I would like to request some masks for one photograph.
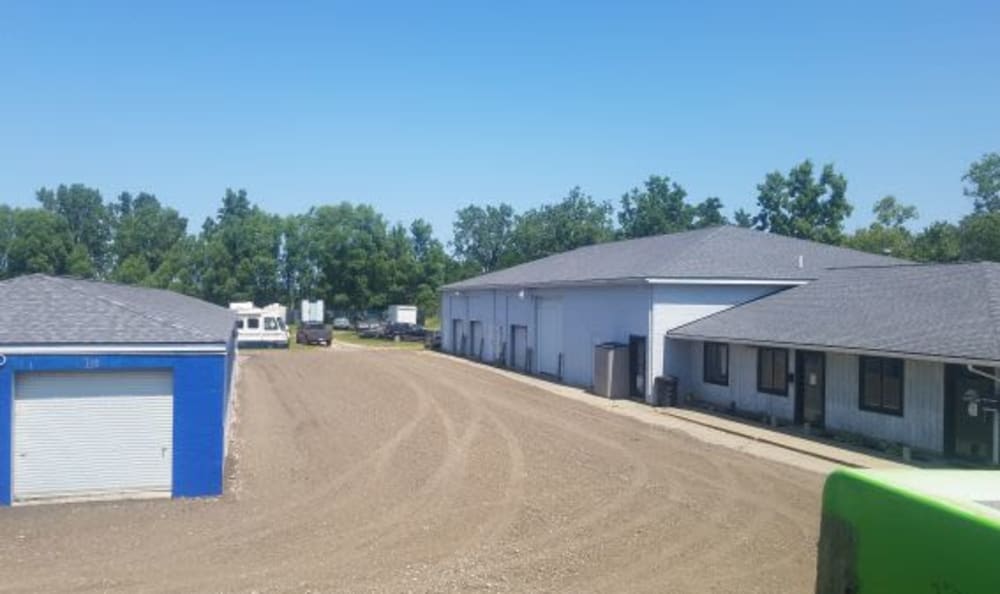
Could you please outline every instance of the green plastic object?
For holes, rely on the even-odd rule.
[[[823,491],[823,511],[818,552],[816,594],[1000,594],[1000,471],[924,470],[837,470],[828,477]]]

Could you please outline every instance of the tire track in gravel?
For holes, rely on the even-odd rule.
[[[232,591],[427,592],[431,591],[796,592],[812,587],[821,477],[600,410],[468,364],[422,353],[359,349],[255,353],[242,368],[233,454],[239,458],[227,495],[218,500],[83,504],[0,510],[0,555],[6,570],[0,591]]]

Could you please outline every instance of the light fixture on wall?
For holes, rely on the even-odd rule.
[[[524,289],[520,289],[518,292],[518,298],[520,299],[524,299],[525,297],[525,293]]]

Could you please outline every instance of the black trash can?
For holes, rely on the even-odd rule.
[[[654,381],[653,400],[652,405],[659,407],[670,405],[671,406],[676,406],[678,402],[678,381],[676,377],[668,375],[657,377]]]

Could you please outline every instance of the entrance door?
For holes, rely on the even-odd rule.
[[[452,340],[452,345],[453,353],[460,355],[464,355],[466,352],[466,338],[464,334],[464,329],[463,320],[459,319],[453,319]]]
[[[630,395],[634,398],[644,398],[646,389],[645,383],[646,379],[646,337],[632,335],[629,339],[629,361]]]
[[[483,346],[483,341],[482,322],[478,321],[470,321],[470,336],[469,355],[474,359],[481,359]]]
[[[815,427],[822,427],[824,423],[825,405],[825,354],[821,352],[807,351],[796,351],[796,420],[800,423],[807,423]]]
[[[970,415],[969,404],[972,398],[994,398],[994,383],[989,379],[969,372],[963,365],[947,365],[946,371],[945,418],[945,450],[946,454],[983,463],[991,462],[993,442],[992,433],[993,414],[984,411],[979,406],[975,417]]]
[[[527,327],[522,325],[511,325],[511,363],[514,368],[521,371],[527,371]]]

